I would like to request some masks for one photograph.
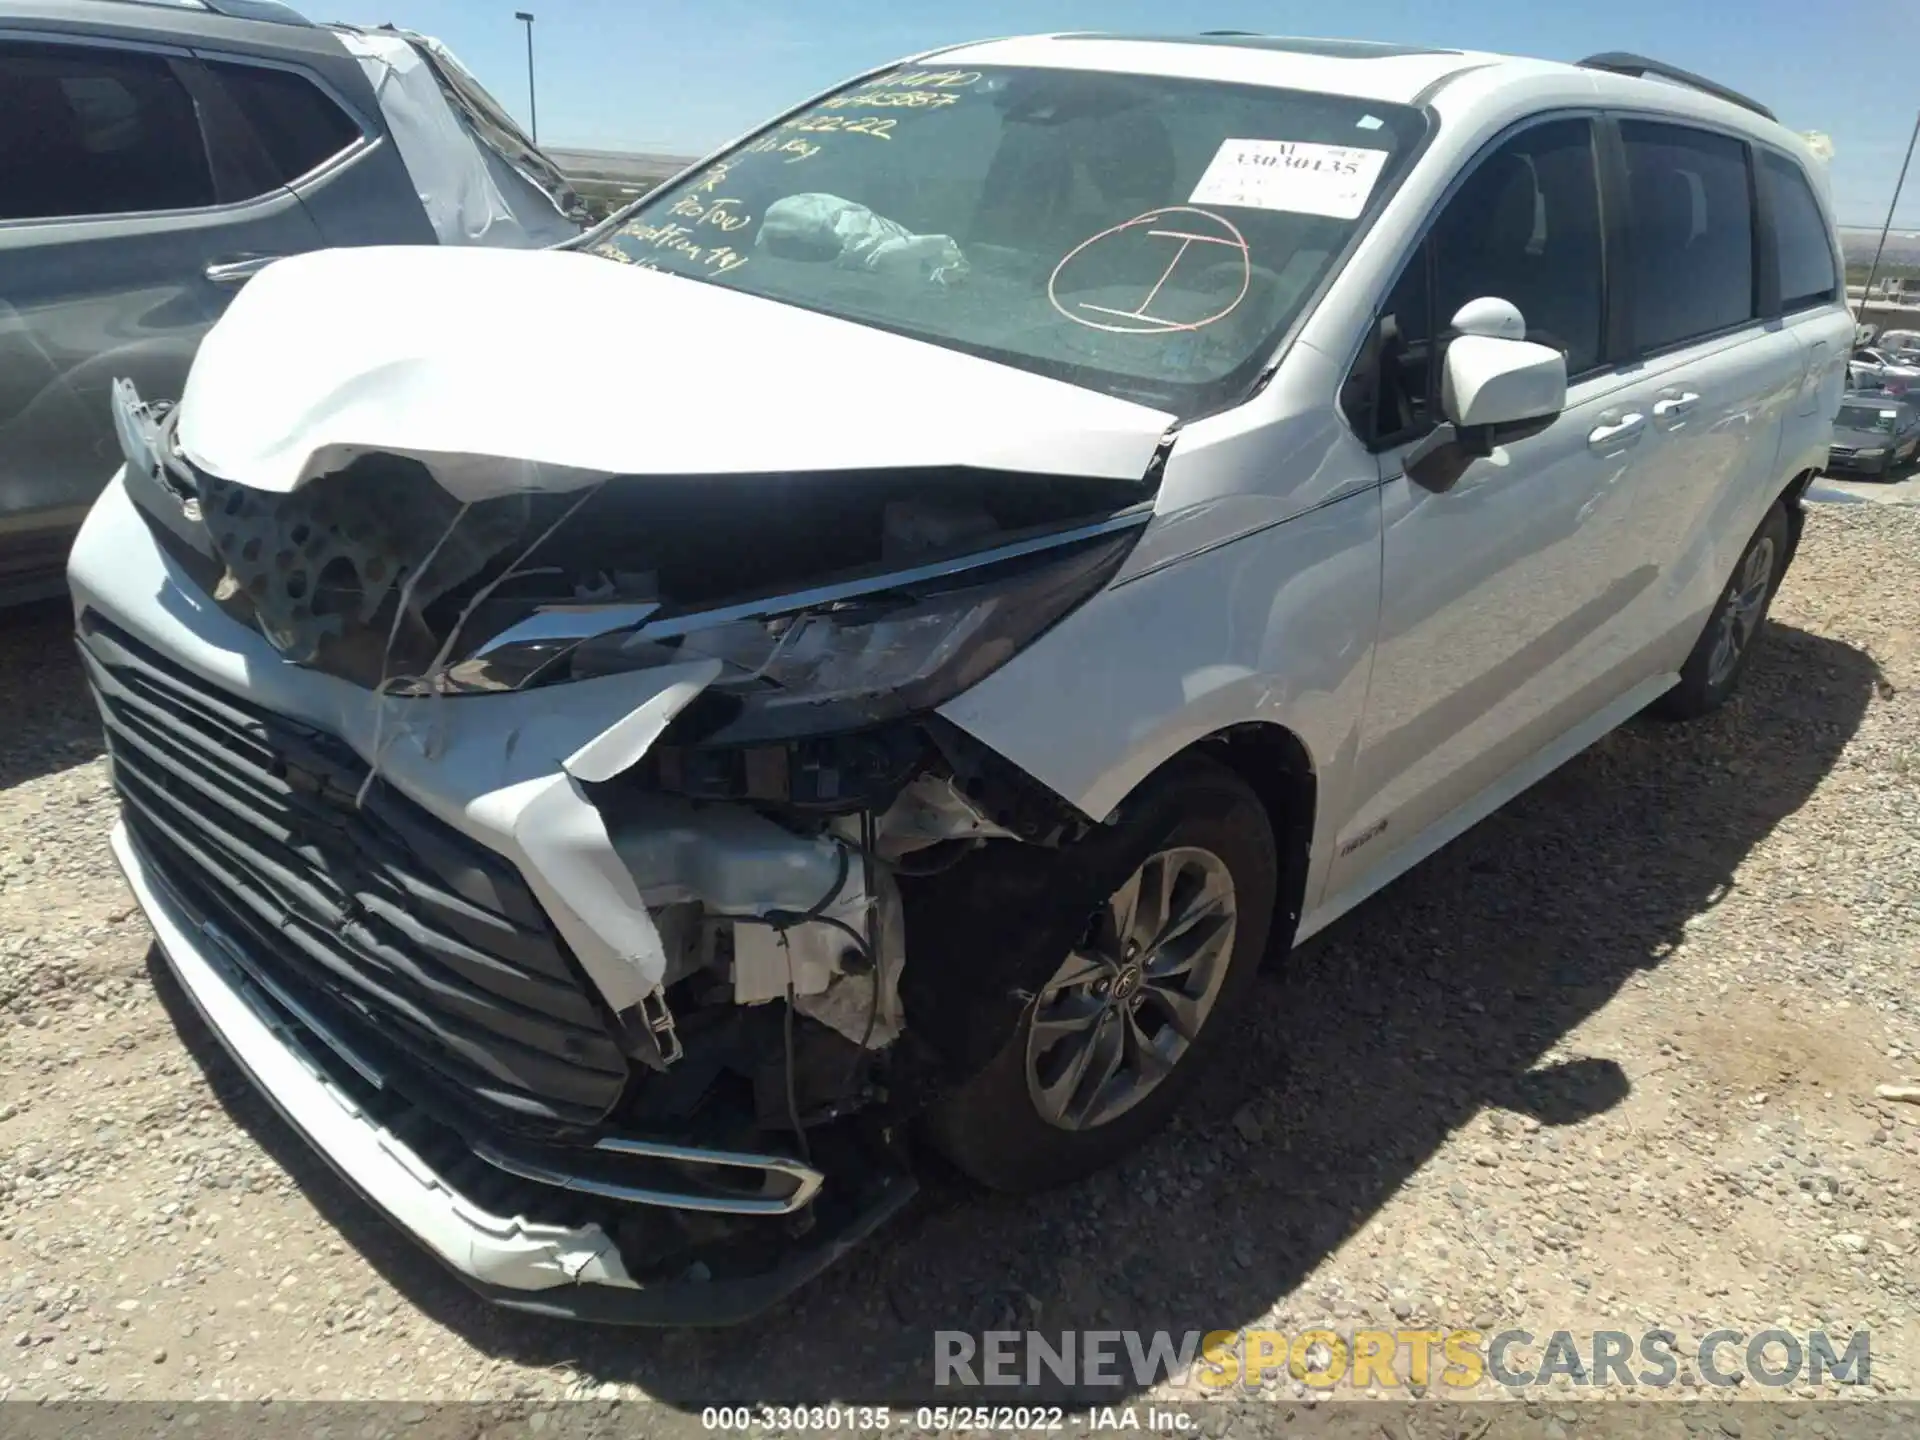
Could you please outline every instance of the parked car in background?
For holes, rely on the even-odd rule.
[[[214,327],[175,406],[117,395],[127,459],[77,539],[69,576],[122,809],[113,848],[183,988],[282,1112],[374,1202],[490,1298],[541,1313],[643,1322],[739,1320],[817,1272],[905,1203],[922,1139],[981,1183],[1017,1192],[1072,1181],[1139,1145],[1189,1099],[1259,993],[1254,974],[1633,715],[1703,716],[1735,693],[1802,530],[1801,496],[1827,460],[1851,334],[1824,166],[1757,103],[1670,67],[1615,53],[1574,65],[1409,46],[1235,35],[1153,38],[1076,34],[960,45],[871,71],[789,110],[559,250],[330,250],[269,268]]]
[[[1868,343],[1899,363],[1912,364],[1915,356],[1920,356],[1920,331],[1904,330],[1888,330],[1881,333]]]
[[[1886,475],[1912,462],[1920,446],[1920,406],[1882,392],[1847,392],[1836,416],[1834,438],[1829,453],[1828,471],[1844,471],[1877,476]]]
[[[400,32],[316,26],[274,0],[204,0],[195,8],[131,0],[0,0],[0,605],[60,590],[69,541],[117,456],[110,402],[111,381],[122,376],[155,393],[177,393],[201,337],[247,279],[277,258],[327,246],[454,243],[525,247],[576,236],[586,217],[556,171],[436,41]]]
[[[1875,346],[1856,349],[1849,360],[1847,370],[1848,389],[1879,389],[1896,395],[1905,393],[1920,381],[1920,366],[1904,364],[1884,349]]]

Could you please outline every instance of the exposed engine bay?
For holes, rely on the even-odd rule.
[[[737,1242],[760,1247],[771,1215],[789,1238],[808,1229],[816,1190],[852,1205],[900,1167],[898,1125],[985,1063],[1013,1031],[1032,986],[1060,961],[1117,881],[1100,825],[933,712],[1110,580],[1146,522],[1142,483],[973,471],[608,478],[568,490],[459,500],[419,458],[370,452],[281,494],[208,473],[178,452],[167,407],[146,405],[124,384],[117,398],[130,496],[161,547],[231,617],[258,631],[285,660],[363,691],[374,742],[330,771],[290,737],[271,740],[281,773],[387,839],[426,825],[396,788],[398,746],[436,760],[498,700],[641,671],[692,677],[552,765],[552,776],[510,822],[528,881],[586,976],[632,1077],[598,1116],[575,1108],[571,1077],[544,1088],[508,1061],[506,1099],[462,1116],[450,1061],[409,1088],[409,1059],[361,1064],[464,1135],[473,1153],[510,1174],[597,1196],[650,1199],[660,1213],[614,1226],[628,1274],[671,1274]],[[277,824],[322,889],[364,896],[373,882],[294,819]],[[139,688],[133,642],[102,631],[98,684]],[[444,1038],[433,1013],[395,1027],[357,1001],[336,1034],[361,1022],[406,1042]],[[196,844],[159,811],[154,846]]]
[[[891,612],[940,576],[902,577],[899,573],[1041,539],[1043,549],[1139,500],[1137,483],[955,472],[760,476],[614,477],[574,491],[457,501],[418,459],[370,453],[285,495],[266,494],[193,468],[192,481],[211,551],[224,570],[215,597],[258,627],[288,658],[375,688],[404,682],[404,694],[509,689],[658,661],[669,648],[711,653],[745,669],[767,661],[730,632],[718,646],[685,635],[713,630],[705,614],[835,584]],[[644,616],[646,644],[574,652],[575,642],[633,631]],[[674,621],[672,639],[655,639]]]

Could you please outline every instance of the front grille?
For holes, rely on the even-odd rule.
[[[81,652],[105,724],[114,780],[132,835],[169,885],[190,899],[231,941],[231,958],[363,1074],[379,1075],[465,1131],[492,1121],[535,1132],[568,1131],[601,1121],[624,1093],[630,1071],[605,1010],[514,867],[376,780],[356,806],[368,767],[338,739],[257,709],[208,685],[90,610],[81,617]]]

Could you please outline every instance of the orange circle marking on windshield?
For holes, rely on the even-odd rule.
[[[1187,205],[1154,210],[1094,234],[1060,259],[1048,280],[1048,297],[1055,309],[1068,319],[1089,328],[1117,333],[1162,334],[1197,330],[1227,317],[1242,302],[1251,284],[1250,248],[1239,230],[1223,216]],[[1135,308],[1126,310],[1084,302],[1064,303],[1057,292],[1061,272],[1092,246],[1142,227],[1160,226],[1171,222],[1171,228],[1147,228],[1147,235],[1175,242],[1168,264]],[[1222,308],[1195,321],[1176,321],[1149,314],[1149,306],[1195,244],[1229,247],[1237,253],[1241,269],[1240,288]],[[1175,217],[1195,217],[1218,226],[1225,234],[1201,234],[1202,226]]]

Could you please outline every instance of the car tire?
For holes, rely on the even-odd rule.
[[[1149,782],[1138,804],[1165,810],[1171,823],[1154,826],[1120,891],[1092,916],[1081,942],[1029,1001],[1013,1034],[983,1069],[932,1108],[925,1128],[935,1147],[972,1180],[1005,1193],[1028,1193],[1072,1182],[1112,1163],[1156,1132],[1191,1091],[1243,1015],[1269,938],[1278,878],[1277,847],[1264,805],[1243,780],[1222,764],[1196,756],[1183,759]],[[1124,915],[1130,890],[1134,899],[1130,925]],[[1111,1062],[1109,1079],[1097,1072]]]
[[[1792,552],[1792,527],[1782,503],[1774,504],[1742,552],[1699,639],[1681,669],[1679,682],[1650,707],[1654,714],[1669,720],[1691,720],[1716,710],[1733,694],[1757,647],[1770,604],[1783,578]]]

